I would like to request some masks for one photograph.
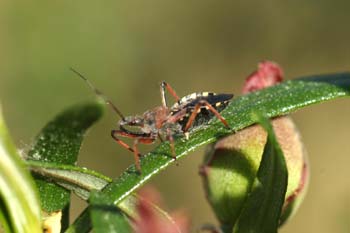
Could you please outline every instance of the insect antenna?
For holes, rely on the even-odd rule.
[[[105,103],[109,105],[121,118],[123,120],[125,120],[125,118],[123,114],[121,112],[106,96],[99,90],[84,76],[79,72],[71,67],[70,66],[70,70],[73,72],[86,82],[90,88],[91,89],[95,92],[96,95],[103,99]]]

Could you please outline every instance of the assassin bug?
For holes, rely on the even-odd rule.
[[[141,172],[140,159],[141,155],[138,150],[137,144],[152,144],[158,139],[162,141],[166,140],[170,142],[172,157],[176,159],[174,140],[174,135],[185,135],[188,139],[188,133],[191,128],[203,124],[215,116],[227,127],[229,128],[227,121],[218,113],[226,107],[233,94],[219,94],[208,92],[199,92],[184,96],[180,99],[172,87],[164,81],[160,84],[160,89],[162,105],[154,108],[143,113],[142,115],[130,116],[125,117],[117,107],[95,87],[94,87],[90,81],[77,71],[72,68],[70,69],[84,80],[95,93],[97,95],[103,98],[106,104],[109,104],[112,108],[121,118],[118,123],[119,129],[111,130],[111,135],[114,140],[123,147],[130,151],[134,154],[135,164],[138,171]],[[173,105],[169,107],[166,98],[166,90],[170,93],[176,101]],[[118,137],[124,137],[134,139],[133,146],[130,146]],[[136,130],[132,129],[139,128]]]

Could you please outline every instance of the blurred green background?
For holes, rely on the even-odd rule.
[[[24,149],[28,148],[34,137],[47,121],[63,109],[75,103],[95,99],[94,94],[68,69],[72,66],[84,74],[114,102],[126,115],[138,113],[160,104],[158,83],[164,79],[175,88],[180,96],[196,91],[210,90],[217,92],[240,93],[245,77],[253,71],[260,60],[267,59],[276,61],[284,68],[287,79],[313,74],[336,72],[349,70],[350,58],[349,1],[257,1],[191,0],[109,1],[85,1],[79,0],[39,1],[1,0],[0,8],[0,98],[7,122],[18,147]],[[350,184],[348,170],[350,162],[350,100],[344,99],[306,108],[292,115],[300,129],[310,156],[311,170],[311,182],[306,199],[295,217],[281,229],[282,233],[301,232],[350,232]],[[173,166],[151,182],[160,190],[169,209],[185,208],[192,217],[193,230],[204,223],[216,221],[203,195],[198,169],[203,153],[204,147],[179,162],[179,166]],[[117,116],[109,110],[104,118],[90,130],[82,149],[79,164],[113,177],[118,176],[133,160],[133,156],[110,139],[110,130],[117,127]],[[83,207],[83,203],[74,197],[73,218]],[[152,147],[141,147],[142,151],[147,152]]]

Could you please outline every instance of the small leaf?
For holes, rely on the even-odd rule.
[[[100,190],[113,180],[97,172],[84,168],[76,166],[36,161],[26,161],[27,165],[29,166],[31,171],[37,175],[44,177],[49,180],[54,182],[67,189],[74,192],[78,196],[84,200],[88,200],[90,191],[95,190]]]
[[[107,232],[110,233],[126,233],[131,232],[131,228],[129,223],[126,217],[116,206],[112,205],[106,205],[100,202],[100,193],[92,192],[90,196],[90,203],[89,207],[92,226],[93,231],[97,233],[103,233]]]
[[[37,196],[37,191],[33,181],[29,173],[26,169],[9,135],[2,116],[1,109],[0,110],[0,192],[2,199],[0,205],[1,211],[2,211],[0,219],[3,221],[11,221],[9,222],[3,222],[6,229],[18,233],[29,233],[42,232],[40,219],[40,208]]]
[[[251,113],[256,112],[263,112],[266,116],[270,118],[287,114],[309,105],[350,95],[350,73],[322,75],[306,78],[297,79],[284,82],[280,84],[236,98],[221,113],[232,129],[228,130],[219,120],[215,119],[208,124],[200,126],[192,131],[188,141],[183,137],[175,139],[175,148],[178,160],[179,159],[201,146],[214,141],[218,138],[242,129],[257,122],[256,118],[252,117]],[[164,142],[158,146],[155,150],[145,155],[141,160],[142,174],[140,175],[133,165],[111,183],[102,191],[104,196],[105,204],[118,204],[129,195],[171,164],[175,161],[171,158],[171,152],[169,142]],[[85,211],[83,216],[78,219],[87,218]]]
[[[90,232],[91,228],[90,212],[89,208],[85,208],[83,212],[75,220],[74,224],[72,224],[66,229],[65,233],[79,233]]]
[[[271,125],[268,120],[258,115],[257,120],[263,127],[267,131],[268,135],[262,158],[258,172],[253,184],[252,189],[247,199],[233,231],[235,233],[273,233],[277,231],[288,182],[288,173],[283,153],[277,141]]]
[[[60,114],[52,121],[47,124],[36,138],[33,148],[28,152],[28,160],[34,160],[64,164],[75,165],[84,134],[89,127],[101,117],[103,110],[103,105],[96,103],[90,103],[73,106]],[[62,209],[70,203],[70,192],[63,188],[53,183],[47,181],[39,176],[35,176],[37,185],[38,186],[43,210],[47,212],[54,212]]]
[[[36,161],[26,161],[26,163],[29,167],[32,172],[38,175],[42,176],[51,181],[56,183],[61,186],[75,193],[79,197],[85,201],[89,199],[90,193],[92,191],[101,191],[108,183],[112,182],[112,179],[101,174],[95,171],[80,167],[76,166],[68,165],[64,165],[52,163]],[[130,217],[134,218],[136,217],[135,208],[136,204],[141,197],[135,194],[129,196],[124,200],[118,206],[122,211]],[[163,210],[159,207],[154,204],[150,203],[158,213],[166,218],[170,219],[170,216]]]
[[[92,170],[76,166],[68,165],[64,165],[52,163],[36,161],[26,161],[26,163],[30,168],[31,171],[36,174],[44,177],[75,193],[78,196],[84,200],[89,199],[91,191],[99,191],[109,183],[112,179]],[[133,219],[137,218],[136,205],[140,200],[144,199],[138,195],[132,194],[125,199],[117,206],[121,211],[129,217]],[[174,225],[174,221],[168,213],[155,204],[147,200],[148,203],[155,212]],[[90,228],[90,222],[85,222],[75,228],[73,232],[80,232],[87,228]]]

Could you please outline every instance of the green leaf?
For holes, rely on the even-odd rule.
[[[90,191],[95,190],[100,190],[113,180],[95,171],[80,167],[71,165],[60,164],[52,163],[37,161],[26,161],[26,163],[29,167],[32,172],[36,174],[46,178],[58,184],[66,189],[74,192],[78,196],[84,200],[88,200]]]
[[[260,116],[256,116],[257,121],[261,124],[268,134],[267,140],[257,175],[252,186],[252,190],[251,190],[236,224],[235,225],[233,231],[235,233],[273,233],[277,231],[287,188],[288,180],[288,173],[283,153],[277,141],[271,125],[267,119]]]
[[[72,165],[76,164],[77,158],[84,134],[89,127],[101,117],[103,110],[103,105],[96,103],[89,103],[87,104],[82,104],[71,107],[60,114],[45,126],[36,138],[33,148],[29,151],[28,160],[33,160]],[[47,212],[52,212],[61,210],[70,203],[70,192],[63,188],[47,180],[41,176],[35,175],[37,186],[38,186],[43,210]]]
[[[93,231],[97,233],[106,233],[104,232],[113,233],[126,233],[131,232],[131,228],[129,223],[126,217],[116,206],[112,205],[106,205],[101,202],[101,194],[96,192],[92,192],[90,196],[90,204],[89,208]]]
[[[99,191],[109,183],[113,180],[112,179],[92,170],[76,166],[59,164],[37,161],[26,161],[27,164],[32,172],[42,176],[73,192],[78,196],[84,200],[88,200],[90,196],[90,191]],[[153,209],[157,213],[171,224],[176,224],[168,213],[155,204],[135,194],[129,196],[120,203],[118,204],[118,208],[129,217],[134,219],[137,217],[136,206],[140,199],[147,202]],[[89,222],[88,223],[84,223],[75,230],[75,232],[80,232],[88,226],[90,229]]]
[[[4,227],[12,232],[23,233],[27,232],[28,233],[42,232],[41,225],[40,207],[37,195],[37,191],[33,181],[29,173],[26,169],[23,162],[18,154],[16,149],[9,135],[2,116],[1,109],[0,110],[0,193],[2,199],[0,205],[2,213],[0,218],[3,222]]]
[[[1,224],[0,229],[2,228],[4,232],[14,232],[11,225],[11,220],[8,212],[6,208],[5,202],[6,201],[1,198],[0,199],[0,222]]]
[[[183,157],[200,146],[207,144],[214,141],[220,137],[244,128],[257,122],[257,120],[250,114],[257,111],[262,112],[269,118],[287,114],[309,105],[341,97],[349,96],[350,92],[350,73],[322,75],[312,77],[293,80],[284,82],[278,85],[255,92],[236,98],[221,114],[228,122],[231,128],[230,130],[225,128],[221,122],[215,119],[208,124],[197,128],[192,131],[188,141],[183,137],[176,139],[175,148],[178,160]],[[141,159],[142,174],[137,173],[134,164],[130,167],[103,190],[103,198],[106,204],[118,204],[135,190],[140,187],[154,176],[174,162],[171,156],[171,150],[168,142],[164,142],[158,146],[155,150],[149,153]],[[85,213],[79,219],[87,218]]]

